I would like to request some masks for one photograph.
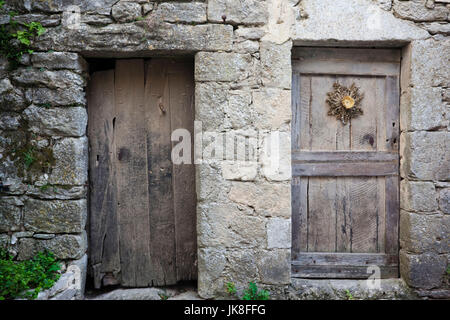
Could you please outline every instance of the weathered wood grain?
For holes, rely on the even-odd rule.
[[[196,254],[197,250],[196,227],[196,206],[195,181],[195,168],[192,162],[193,156],[193,139],[190,140],[191,151],[189,155],[190,163],[177,164],[173,164],[173,186],[174,208],[176,239],[176,274],[177,280],[193,280],[197,278],[197,273]],[[194,128],[194,90],[193,67],[190,61],[187,62],[172,60],[167,63],[169,63],[168,73],[170,90],[170,113],[172,130],[180,129],[187,129],[191,134],[191,138]],[[174,141],[171,146],[175,146],[178,142]]]
[[[117,60],[115,72],[115,101],[116,115],[115,128],[116,154],[117,204],[120,239],[120,251],[122,278],[121,285],[131,287],[149,285],[149,279],[147,271],[149,267],[149,234],[150,222],[148,214],[148,193],[146,188],[148,181],[146,172],[147,162],[146,129],[144,99],[144,64],[142,59],[134,59],[132,60]]]
[[[88,109],[89,123],[88,130],[90,155],[89,160],[90,175],[89,180],[90,197],[89,201],[91,214],[89,223],[90,247],[89,245],[90,263],[95,268],[94,277],[94,284],[96,288],[100,288],[105,274],[110,273],[117,276],[120,271],[119,240],[116,205],[117,199],[115,169],[115,149],[114,136],[115,114],[114,89],[114,70],[94,72],[91,76],[88,93]]]
[[[398,141],[399,97],[398,78],[400,67],[400,52],[394,49],[378,50],[371,49],[293,48],[293,74],[292,170],[293,180],[292,193],[293,223],[292,234],[293,238],[292,253],[294,264],[307,252],[327,252],[332,255],[347,253],[356,254],[386,254],[398,255],[398,192],[398,172],[399,168]],[[354,82],[365,96],[362,102],[363,115],[353,119],[345,126],[333,117],[327,115],[326,93],[332,90],[332,85],[336,80],[348,87]],[[297,265],[292,271],[298,276],[310,277],[367,278],[366,269],[349,264],[344,269],[341,262],[326,267],[310,265],[306,270]],[[385,267],[385,260],[380,261],[385,276],[398,276],[398,267]],[[306,221],[306,228],[301,224]],[[306,239],[306,246],[301,242]],[[344,260],[350,257],[342,256]]]
[[[147,113],[148,131],[147,139],[148,175],[149,210],[150,218],[150,256],[153,285],[167,285],[176,283],[176,269],[175,224],[173,190],[173,169],[171,159],[171,113],[168,65],[166,60],[152,59],[146,66],[145,100]]]

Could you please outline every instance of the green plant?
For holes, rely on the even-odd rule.
[[[236,294],[236,290],[235,285],[233,282],[227,282],[226,287],[226,289],[229,295],[232,296]]]
[[[14,69],[17,68],[24,53],[32,53],[33,51],[30,47],[33,39],[42,35],[47,30],[38,22],[33,22],[20,24],[13,18],[18,14],[12,10],[8,12],[10,18],[8,24],[0,25],[0,54],[8,59],[10,69]],[[5,1],[1,0],[0,3],[0,11],[4,11],[3,6]]]
[[[355,300],[353,296],[349,290],[347,288],[345,291],[347,298],[347,300]]]
[[[0,300],[19,298],[35,299],[40,291],[51,288],[55,282],[59,279],[60,275],[58,272],[61,267],[51,252],[46,250],[39,252],[30,260],[18,261],[14,261],[12,256],[8,253],[6,249],[0,249]]]
[[[168,300],[169,297],[167,297],[169,296],[163,293],[160,293],[158,294],[161,300]]]
[[[24,163],[26,168],[29,168],[34,162],[36,160],[34,156],[34,148],[29,148],[23,152],[23,157]]]
[[[263,289],[259,290],[256,284],[250,281],[248,289],[247,288],[244,292],[244,297],[243,295],[242,300],[269,300],[270,295],[269,291]]]

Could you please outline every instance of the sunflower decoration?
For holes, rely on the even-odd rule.
[[[360,108],[360,104],[364,97],[364,95],[359,92],[359,88],[353,83],[348,89],[337,82],[333,84],[334,91],[327,93],[328,98],[326,101],[330,107],[330,109],[327,114],[331,116],[336,116],[337,119],[342,121],[343,124],[346,125],[350,119],[358,116],[363,114],[363,110]]]

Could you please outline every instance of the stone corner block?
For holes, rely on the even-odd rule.
[[[262,68],[262,80],[265,87],[274,87],[287,89],[291,88],[292,77],[291,64],[292,66],[291,55],[292,42],[288,41],[282,44],[277,44],[270,41],[262,41],[260,47],[260,57]]]
[[[291,280],[291,257],[289,249],[275,249],[267,251],[266,250],[258,252],[257,264],[262,284],[274,284],[278,285],[285,284],[289,284]]]
[[[410,181],[410,180],[405,179],[401,181],[400,188],[400,198],[401,208],[408,211],[415,211],[428,212],[438,210],[437,195],[434,184],[431,182]]]
[[[85,253],[87,249],[87,236],[85,231],[80,235],[58,235],[51,239],[43,240],[31,238],[21,238],[19,242],[18,249],[19,254],[18,257],[19,260],[24,260],[32,258],[36,253],[45,249],[46,249],[54,253],[56,258],[64,260],[67,259],[80,259]]]
[[[77,71],[88,71],[88,64],[81,55],[77,53],[67,52],[36,52],[31,55],[31,61],[33,66],[37,68],[56,69],[69,69]]]
[[[267,247],[270,249],[278,248],[279,249],[284,248],[286,249],[291,247],[291,222],[289,219],[277,218],[270,218],[267,223]]]
[[[447,260],[445,256],[432,253],[416,254],[410,254],[401,249],[400,254],[400,272],[402,277],[409,286],[419,289],[432,289],[441,286],[444,273],[446,272]]]
[[[24,218],[24,225],[27,230],[44,233],[81,233],[85,227],[87,216],[87,205],[85,199],[64,201],[57,200],[53,201],[45,201],[32,199],[28,199],[25,203]]]
[[[66,136],[79,137],[85,135],[88,117],[85,108],[81,107],[46,108],[32,105],[24,111],[24,115],[28,122],[30,130],[38,134],[62,136]]]
[[[450,217],[436,214],[432,215],[427,215],[407,212],[402,210],[400,216],[400,244],[401,248],[410,252],[419,253],[426,252],[447,253],[450,247],[450,240],[448,236],[450,229]]]
[[[250,54],[231,53],[221,52],[198,52],[195,57],[195,81],[219,81],[230,82],[243,80],[249,77],[249,71],[252,66],[252,59]]]
[[[401,160],[401,170],[402,177],[425,180],[444,181],[450,179],[450,162],[448,156],[448,150],[450,150],[450,132],[440,131],[433,132],[419,131],[414,132],[404,132],[401,134],[400,145],[402,157]]]

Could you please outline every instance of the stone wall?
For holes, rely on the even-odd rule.
[[[182,2],[171,1],[75,0],[69,3],[78,6],[67,9],[68,0],[47,1],[11,0],[6,4],[19,12],[16,21],[40,21],[47,30],[34,45],[36,53],[22,58],[23,66],[9,73],[3,60],[0,69],[0,145],[1,151],[0,178],[9,188],[0,197],[0,243],[9,245],[19,259],[24,259],[40,248],[49,248],[68,265],[75,264],[86,270],[87,171],[86,102],[87,65],[83,57],[150,57],[160,55],[195,55],[195,78],[196,120],[202,121],[203,130],[257,140],[253,155],[262,161],[240,163],[210,161],[197,165],[199,294],[205,298],[224,296],[226,281],[235,282],[239,292],[251,280],[268,287],[281,297],[290,284],[291,210],[290,188],[291,52],[292,45],[404,46],[402,97],[402,119],[401,250],[401,274],[405,281],[424,295],[448,296],[448,280],[445,276],[450,251],[448,239],[449,213],[448,152],[449,148],[448,117],[449,92],[448,61],[449,5],[447,0],[374,1],[366,0],[213,0]],[[270,152],[267,140],[274,131],[280,140],[280,165],[274,170],[266,161]],[[31,166],[24,158],[30,151],[37,159]],[[70,19],[79,11],[79,19]],[[9,18],[1,16],[1,24]],[[371,22],[361,26],[361,21]]]

